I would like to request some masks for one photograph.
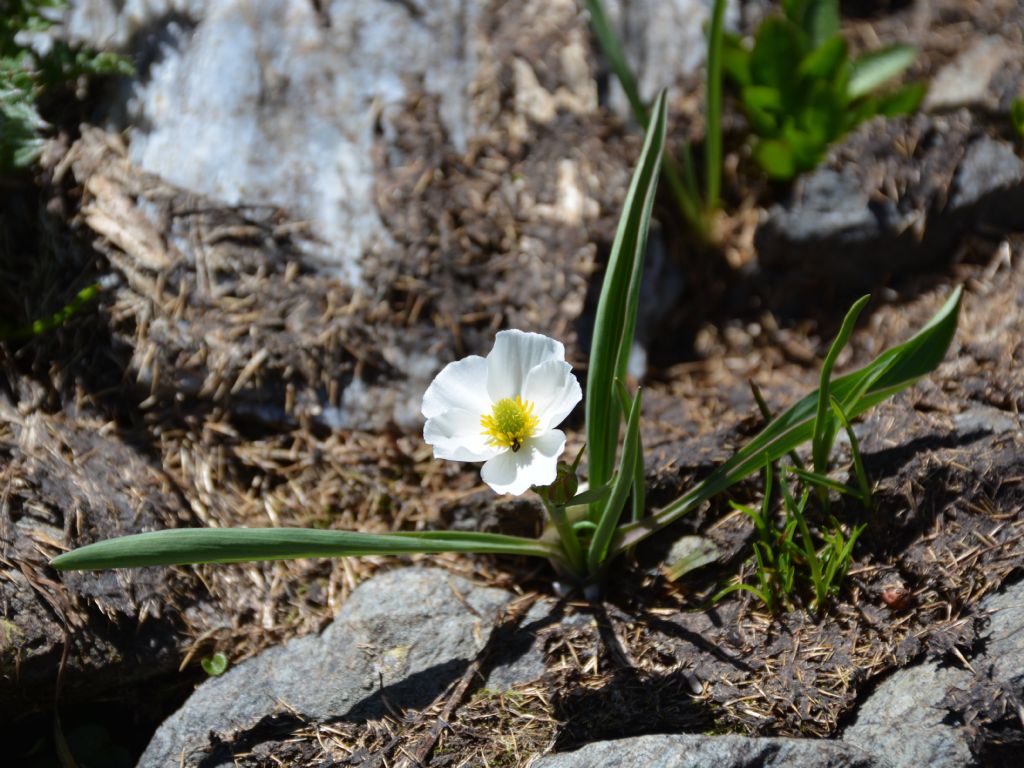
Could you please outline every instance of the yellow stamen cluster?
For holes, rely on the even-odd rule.
[[[502,398],[493,405],[491,414],[484,414],[479,422],[484,429],[482,434],[490,437],[489,444],[499,447],[510,448],[516,453],[525,441],[533,435],[539,423],[539,418],[533,414],[534,404],[529,401],[523,401],[519,395],[514,398]]]

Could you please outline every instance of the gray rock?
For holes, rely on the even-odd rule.
[[[861,707],[854,723],[843,733],[843,741],[888,757],[895,768],[915,768],[924,764],[936,768],[959,768],[973,764],[969,730],[958,724],[951,714],[963,714],[963,706],[954,702],[972,698],[995,700],[989,692],[1001,689],[1014,692],[1019,699],[1024,673],[1024,584],[1018,583],[1002,593],[988,597],[982,603],[981,610],[990,617],[989,625],[983,635],[984,651],[971,660],[971,669],[945,666],[933,661],[898,671],[878,687]]]
[[[990,36],[977,39],[937,73],[930,85],[922,108],[929,110],[967,106],[982,106],[995,107],[999,100],[990,88],[990,83],[1006,62],[1019,53],[1002,37]]]
[[[286,208],[309,221],[319,243],[309,253],[349,281],[359,281],[358,258],[390,242],[375,205],[374,132],[396,133],[388,121],[389,109],[407,97],[410,82],[440,102],[440,115],[454,147],[463,147],[472,131],[467,95],[477,61],[471,33],[480,4],[463,0],[446,0],[415,5],[377,0],[341,0],[331,3],[296,3],[289,0],[192,2],[130,2],[122,8],[103,0],[79,0],[69,13],[69,36],[96,45],[121,45],[144,63],[138,77],[108,109],[130,128],[132,161],[175,184],[231,204],[265,204]]]
[[[966,410],[953,416],[953,423],[958,433],[962,435],[968,435],[981,432],[997,435],[1013,432],[1020,432],[1022,428],[1021,420],[1009,412],[990,406],[975,404]]]
[[[798,242],[828,239],[861,241],[879,236],[882,224],[869,207],[869,194],[853,170],[847,167],[839,170],[824,168],[802,179],[797,194],[798,204],[791,207],[778,207],[769,214],[774,225],[786,232],[787,237]]]
[[[779,738],[749,738],[735,735],[713,736],[684,734],[680,735],[650,735],[589,744],[573,752],[543,757],[533,764],[538,768],[589,768],[593,766],[616,768],[739,768],[754,766],[764,768],[885,768],[885,761],[858,748],[839,742],[823,740]]]
[[[794,301],[807,300],[801,291],[813,290],[816,302],[829,299],[821,294],[822,286],[834,286],[836,293],[854,294],[890,276],[939,265],[955,253],[965,232],[993,227],[1017,230],[1024,228],[1024,164],[1011,144],[987,136],[970,113],[961,111],[947,115],[920,114],[900,120],[874,120],[858,129],[832,150],[822,166],[798,179],[787,201],[772,206],[762,217],[755,236],[759,266],[781,294],[795,293]]]
[[[919,766],[945,767],[964,766],[971,762],[971,752],[966,741],[957,729],[944,724],[949,711],[942,706],[948,691],[968,684],[972,676],[966,670],[940,667],[936,662],[931,662],[899,671],[879,686],[859,710],[856,721],[843,735],[844,741],[889,757],[896,768]]]
[[[318,636],[308,636],[271,649],[200,686],[182,708],[161,725],[140,761],[140,766],[190,765],[208,749],[210,732],[227,739],[257,725],[261,719],[283,711],[314,720],[341,718],[360,721],[385,715],[389,708],[424,708],[461,675],[487,642],[498,612],[514,597],[503,590],[479,587],[439,569],[410,568],[384,573],[360,586],[341,609],[334,623]],[[528,634],[500,644],[503,649],[486,687],[500,689],[532,679],[544,671]],[[547,609],[534,606],[525,622],[543,622]]]
[[[1024,207],[1024,163],[1010,144],[983,135],[969,145],[955,175],[948,209],[954,215],[964,211],[977,210],[981,221],[987,224],[998,226],[1021,227],[1021,212]]]

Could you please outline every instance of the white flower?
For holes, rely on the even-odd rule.
[[[564,347],[560,342],[539,334],[510,329],[498,333],[492,350],[487,357],[471,356],[449,364],[440,372],[425,392],[421,409],[426,420],[423,439],[434,448],[434,458],[462,461],[486,462],[481,470],[481,478],[497,493],[522,494],[532,486],[545,486],[554,481],[559,457],[565,446],[565,433],[554,428],[564,420],[582,398],[581,388],[564,357]]]

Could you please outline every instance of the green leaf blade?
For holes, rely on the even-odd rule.
[[[98,542],[67,552],[53,559],[51,565],[59,570],[95,570],[113,568],[241,562],[312,557],[329,557],[453,552],[476,553],[513,554],[562,559],[561,551],[555,546],[530,538],[471,532],[407,532],[388,534],[376,534],[303,528],[185,528],[142,533]]]
[[[626,378],[626,368],[634,337],[642,265],[664,147],[666,128],[666,97],[662,91],[653,107],[644,146],[628,191],[604,278],[596,314],[587,381],[585,408],[586,413],[589,483],[595,487],[607,484],[614,467],[621,415],[614,391],[614,380]]]
[[[855,61],[847,88],[847,94],[850,99],[857,99],[872,92],[888,81],[898,76],[911,66],[916,57],[916,49],[908,45],[895,45],[887,48],[867,53]]]
[[[612,545],[612,555],[636,544],[737,482],[777,460],[812,438],[820,394],[815,390],[777,417],[741,449],[700,483],[674,502],[636,523],[621,526]],[[909,340],[882,353],[864,368],[831,381],[830,391],[848,419],[852,419],[905,388],[936,368],[943,359],[955,335],[962,297],[962,288],[957,288],[927,324]]]

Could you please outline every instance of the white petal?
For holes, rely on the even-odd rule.
[[[524,332],[519,330],[500,331],[496,336],[494,347],[487,357],[488,374],[487,381],[487,391],[492,402],[505,398],[520,395],[527,375],[533,367],[550,360],[564,360],[564,347],[560,342],[540,334]]]
[[[527,374],[522,392],[522,399],[534,403],[534,414],[539,418],[538,431],[542,433],[560,424],[569,414],[582,398],[581,388],[568,363],[558,360],[550,360],[535,367]]]
[[[482,468],[481,477],[496,493],[520,495],[534,485],[541,486],[549,485],[556,477],[558,459],[564,449],[566,437],[560,430],[553,430],[523,444],[518,452],[507,450],[487,461]]]
[[[487,396],[486,387],[488,373],[487,362],[483,357],[473,355],[448,364],[434,379],[424,394],[421,409],[423,416],[429,419],[455,409],[474,411],[479,415],[490,413],[492,406]]]
[[[488,444],[488,438],[482,434],[483,430],[480,421],[480,414],[463,409],[453,409],[428,419],[424,427],[424,440],[434,447],[434,458],[461,461],[485,461],[497,455],[502,449]]]

